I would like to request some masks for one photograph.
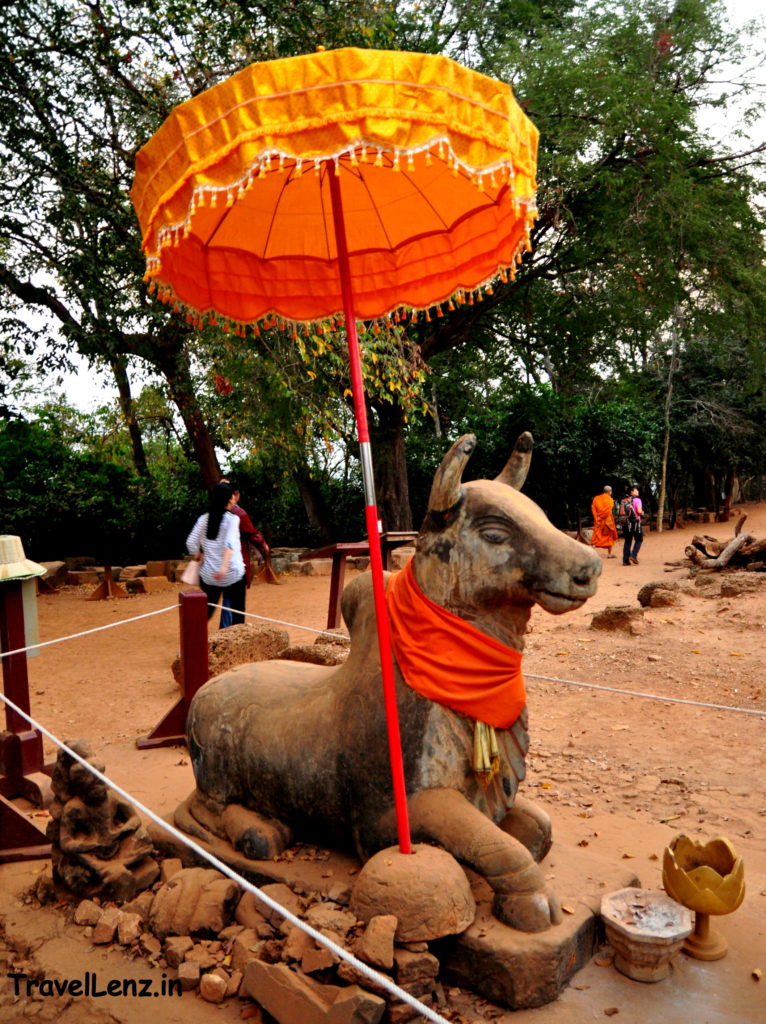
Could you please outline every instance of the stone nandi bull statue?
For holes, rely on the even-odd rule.
[[[350,655],[342,666],[331,668],[282,660],[242,665],[209,681],[192,701],[187,730],[197,789],[175,814],[178,825],[201,837],[211,831],[251,859],[271,858],[288,846],[293,835],[331,846],[354,844],[362,860],[397,842],[370,573],[355,578],[344,592],[342,610],[351,635]],[[462,470],[477,443],[467,434],[453,445],[435,474],[428,511],[418,537],[412,571],[421,591],[433,602],[476,627],[491,646],[522,650],[526,625],[535,602],[556,615],[577,608],[594,593],[601,563],[591,550],[555,529],[538,506],[519,492],[529,466],[533,439],[527,432],[520,437],[506,467],[496,479],[461,483]],[[474,720],[424,697],[406,684],[397,663],[395,668],[408,804],[413,840],[437,843],[488,880],[495,893],[495,912],[503,921],[523,931],[540,931],[559,920],[560,909],[537,864],[550,846],[550,824],[545,814],[516,796],[528,743],[525,707],[510,727],[496,730],[501,767],[488,784],[480,784],[472,768]]]

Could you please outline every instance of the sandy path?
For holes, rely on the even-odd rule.
[[[684,1022],[691,1020],[689,999],[697,984],[706,985],[713,995],[695,1017],[710,1023],[766,1020],[766,981],[759,985],[750,978],[752,967],[766,968],[766,885],[764,724],[766,717],[763,654],[766,619],[766,580],[760,593],[722,600],[686,596],[674,607],[646,610],[643,636],[591,631],[591,614],[609,604],[634,604],[639,586],[652,580],[684,578],[683,569],[665,573],[665,561],[679,559],[693,532],[705,532],[722,538],[732,535],[734,523],[698,526],[646,537],[638,566],[623,568],[620,558],[605,561],[597,595],[581,610],[558,618],[535,610],[525,656],[532,736],[526,794],[541,799],[552,815],[557,838],[615,858],[631,858],[644,885],[658,887],[662,848],[679,830],[697,836],[728,835],[745,858],[749,881],[748,898],[737,913],[719,923],[732,945],[730,956],[718,965],[685,964],[685,1001],[673,1001],[671,988],[631,984],[613,971],[591,966],[577,976],[576,983],[553,1007],[514,1014],[513,1021],[576,1022],[602,1018],[604,1007],[619,1006],[621,1022]],[[39,598],[40,639],[47,640],[166,608],[161,614],[43,649],[29,664],[32,713],[59,738],[89,738],[114,780],[161,814],[171,809],[194,786],[185,748],[138,751],[134,739],[150,731],[179,695],[169,669],[178,649],[177,595],[173,591],[119,601],[85,602],[82,589],[68,589]],[[249,592],[247,609],[265,616],[320,629],[325,625],[328,576],[284,577],[280,586],[259,586]],[[740,714],[571,687],[564,682],[540,681],[538,675],[740,707],[760,714]],[[0,869],[0,892],[7,898],[40,867],[16,865]],[[766,506],[748,506],[747,532],[766,536]],[[313,635],[291,627],[294,642],[313,642]],[[236,1020],[235,1008],[216,1011],[219,1020]],[[492,1008],[473,1007],[480,1020],[492,1016]],[[164,1005],[160,1024],[177,1020]],[[139,1020],[123,1005],[121,1021]]]

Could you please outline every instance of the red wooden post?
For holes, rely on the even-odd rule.
[[[115,598],[121,599],[130,597],[127,591],[120,583],[113,581],[112,574],[112,566],[107,564],[104,567],[104,576],[103,580],[85,600],[91,601]]]
[[[207,617],[208,603],[207,595],[200,591],[190,591],[179,594],[180,638],[180,649],[182,684],[182,696],[169,710],[149,735],[138,739],[135,743],[140,750],[186,743],[186,721],[191,701],[196,692],[209,678]]]
[[[54,765],[44,765],[42,735],[17,712],[5,705],[6,730],[0,733],[0,863],[46,857],[50,855],[50,846],[44,834],[10,800],[14,797],[22,797],[40,806],[46,801],[50,790],[47,774]],[[11,580],[0,583],[0,651],[17,651],[26,645],[21,580]],[[31,715],[26,652],[2,657],[4,695],[24,713]]]

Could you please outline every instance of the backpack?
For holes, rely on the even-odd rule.
[[[632,497],[625,497],[620,502],[618,516],[619,523],[623,525],[629,524],[637,521],[638,519],[633,503]]]

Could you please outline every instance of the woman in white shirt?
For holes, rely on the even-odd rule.
[[[222,593],[226,594],[232,613],[232,625],[243,623],[246,591],[245,568],[241,551],[239,520],[229,509],[234,505],[234,491],[229,483],[219,483],[210,492],[208,512],[198,518],[187,539],[187,551],[200,561],[200,585],[208,597],[208,619],[212,616],[214,610],[212,606],[218,603]]]

